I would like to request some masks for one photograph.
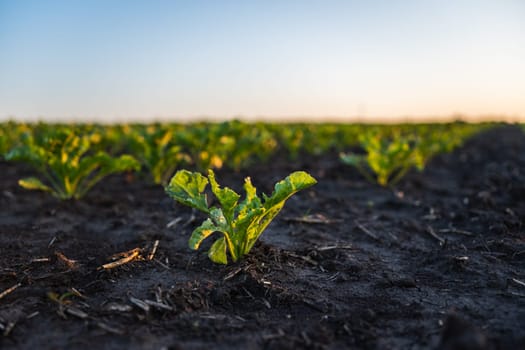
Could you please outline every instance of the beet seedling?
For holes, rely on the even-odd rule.
[[[228,187],[221,188],[215,178],[214,172],[210,169],[207,178],[199,173],[181,170],[174,175],[166,189],[168,195],[180,203],[202,211],[210,216],[199,227],[194,230],[189,241],[190,248],[196,250],[205,239],[216,231],[224,235],[215,241],[208,252],[209,257],[214,263],[228,264],[227,251],[233,261],[237,261],[249,252],[259,237],[283,207],[287,199],[299,191],[307,188],[317,183],[315,179],[307,173],[302,171],[294,172],[276,184],[273,192],[270,196],[262,195],[262,199],[257,195],[256,190],[249,177],[245,179],[244,188],[246,195],[244,200],[239,203],[240,195]],[[218,206],[209,207],[205,191],[209,182],[212,192],[218,200]]]
[[[360,142],[367,154],[341,154],[340,158],[343,163],[353,166],[370,182],[376,182],[382,186],[394,185],[414,166],[421,170],[424,163],[417,151],[417,143],[412,139],[398,135],[391,137],[386,137],[380,132],[373,133],[369,132],[360,136]]]
[[[99,139],[101,135],[76,135],[73,129],[64,128],[57,130],[49,130],[42,135],[35,135],[29,132],[23,135],[22,144],[12,149],[6,156],[7,160],[23,161],[30,164],[42,175],[44,180],[34,177],[26,178],[19,180],[19,185],[30,190],[40,190],[48,192],[60,199],[78,199],[85,195],[92,187],[105,177],[111,174],[131,170],[140,170],[140,163],[129,155],[122,155],[118,157],[114,157],[101,150],[94,153],[90,152],[92,141]]]
[[[174,135],[174,129],[167,126],[150,126],[135,126],[125,135],[129,140],[129,147],[133,153],[149,171],[155,184],[159,184],[166,185],[178,166],[183,162],[189,162],[188,156],[181,151],[181,147],[175,144]]]

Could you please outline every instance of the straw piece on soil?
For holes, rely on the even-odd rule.
[[[442,246],[446,243],[445,239],[444,239],[438,235],[437,234],[434,230],[429,224],[427,227],[426,233],[427,232],[428,232],[430,236],[437,240],[439,242],[440,246]]]
[[[179,222],[183,220],[182,217],[177,217],[179,218],[176,218],[170,221],[166,226],[166,228],[170,228],[176,226]]]
[[[345,250],[350,250],[354,249],[352,245],[348,244],[346,245],[332,245],[319,247],[315,248],[315,250],[320,251],[325,251],[338,249]]]
[[[238,269],[234,270],[226,275],[223,279],[223,281],[225,281],[232,278],[242,271],[244,269],[242,268],[236,268]]]
[[[443,229],[437,230],[441,233],[452,233],[464,235],[468,236],[472,236],[474,235],[472,232],[464,230],[453,228],[446,228],[448,229]]]
[[[145,302],[139,299],[138,299],[131,296],[129,298],[130,302],[147,313],[148,312],[150,311],[150,305],[149,305]]]
[[[339,223],[343,221],[339,219],[330,219],[321,214],[312,214],[314,215],[310,215],[299,217],[285,217],[284,220],[292,222],[295,222],[311,224],[326,224]]]
[[[58,251],[56,251],[55,254],[58,260],[68,267],[69,269],[73,270],[78,268],[78,262],[75,260],[67,258],[64,254]]]
[[[174,310],[172,306],[165,304],[161,302],[157,302],[152,300],[145,300],[144,303],[155,308],[165,310],[172,311]]]
[[[148,257],[148,260],[152,261],[154,257],[160,242],[159,240],[155,240],[154,244],[150,253]]]
[[[5,190],[2,192],[4,196],[10,199],[14,199],[16,198],[14,194],[11,191]]]
[[[512,278],[511,281],[512,281],[516,284],[522,287],[525,287],[525,282],[522,281],[514,278]]]
[[[278,333],[267,334],[262,336],[262,339],[266,341],[267,341],[283,337],[286,335],[284,331],[282,329],[278,329],[277,332]]]
[[[107,311],[116,312],[129,312],[133,310],[132,306],[125,304],[114,303],[110,303],[106,305],[105,308]]]
[[[135,254],[135,253],[139,253],[143,250],[142,249],[137,247],[127,251],[121,252],[114,254],[109,258],[114,259],[115,259],[123,257],[128,257]]]
[[[300,259],[314,266],[317,266],[319,262],[315,261],[309,257],[308,256],[298,255],[294,253],[288,252],[287,255],[294,258]]]
[[[519,251],[512,254],[512,258],[514,259],[515,257],[520,255],[525,254],[525,250],[521,250],[523,251]]]
[[[3,327],[3,336],[6,337],[9,335],[14,328],[16,324],[16,322],[10,321]]]
[[[82,299],[86,299],[88,298],[77,289],[73,287],[72,286],[69,290],[70,292],[76,296],[82,298]]]
[[[162,290],[161,286],[157,286],[157,288],[155,290],[155,297],[157,302],[159,303],[163,303]]]
[[[168,270],[172,269],[166,264],[162,262],[155,258],[155,259],[152,260],[164,268]]]
[[[41,313],[38,311],[36,311],[26,316],[26,319],[30,319],[35,317]]]
[[[83,311],[75,307],[69,306],[65,308],[66,313],[67,313],[73,316],[77,317],[81,319],[85,319],[89,317],[89,315]]]
[[[267,299],[263,298],[261,298],[261,299],[263,303],[267,309],[271,309],[272,308],[271,305]]]
[[[54,244],[57,239],[57,238],[55,235],[51,240],[48,245],[48,249],[49,248]]]
[[[102,269],[107,270],[115,268],[123,265],[135,260],[141,259],[140,254],[141,250],[140,248],[136,248],[129,251],[121,253],[116,254],[112,256],[113,258],[121,256],[123,256],[122,258],[116,261],[109,263],[105,264],[98,268],[100,270]]]
[[[196,210],[197,209],[192,209],[192,212],[190,218],[188,220],[182,227],[186,227],[190,225],[196,221],[197,217],[195,214]]]
[[[17,284],[5,290],[1,293],[0,294],[0,299],[4,298],[6,296],[14,291],[22,285],[21,283],[17,283]]]
[[[377,241],[379,241],[380,240],[376,234],[375,234],[366,227],[361,223],[357,221],[355,221],[355,225],[364,233],[373,239]]]
[[[112,333],[118,335],[123,335],[125,332],[122,330],[111,326],[105,323],[101,322],[97,322],[96,325],[100,328],[110,333]]]

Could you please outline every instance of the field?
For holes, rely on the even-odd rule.
[[[4,349],[208,349],[521,349],[525,343],[525,135],[521,126],[500,124],[474,125],[468,124],[400,126],[298,125],[250,125],[235,123],[161,126],[31,125],[4,123],[0,129],[1,170],[0,191],[0,347]],[[296,170],[307,171],[318,183],[292,196],[246,257],[225,265],[212,262],[206,253],[212,242],[208,238],[198,251],[188,248],[188,238],[207,216],[172,199],[164,189],[174,171],[183,168],[203,172],[212,167],[220,184],[241,192],[244,179],[249,176],[259,192],[271,194],[274,184]],[[53,165],[38,165],[35,157],[19,156],[27,144],[35,155],[40,139],[52,139],[64,167],[71,161],[78,140],[71,135],[89,135],[90,144],[82,158],[102,151],[115,159],[128,154],[136,160],[128,169],[110,173],[85,191],[58,184],[56,172],[53,186],[44,175]],[[30,175],[46,181],[44,191],[27,190],[17,183]],[[95,178],[97,173],[88,173],[87,180]]]

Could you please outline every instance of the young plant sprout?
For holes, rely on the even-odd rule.
[[[273,193],[269,196],[263,194],[262,199],[257,195],[256,190],[249,177],[245,179],[244,188],[246,194],[244,200],[239,203],[240,195],[228,187],[221,188],[215,178],[214,172],[210,169],[207,178],[199,173],[181,170],[174,175],[166,189],[168,195],[179,202],[208,214],[209,218],[193,231],[189,241],[190,248],[196,250],[206,238],[215,232],[219,232],[224,235],[217,239],[208,251],[209,258],[215,263],[228,264],[227,251],[234,263],[249,252],[259,237],[283,207],[287,199],[299,191],[307,188],[317,183],[315,179],[307,173],[302,171],[294,172],[276,184]],[[205,191],[209,182],[212,192],[218,200],[218,205],[209,207]]]
[[[187,155],[181,151],[181,147],[175,144],[174,136],[175,130],[166,126],[160,126],[152,125],[150,126],[134,126],[126,135],[129,140],[129,148],[133,153],[150,173],[155,184],[159,184],[166,185],[178,166],[184,162],[189,162]]]
[[[365,150],[367,154],[349,154],[341,153],[340,158],[343,163],[353,166],[370,182],[376,182],[383,187],[395,185],[413,166],[421,170],[424,166],[424,161],[420,156],[418,151],[416,142],[412,139],[406,136],[396,135],[390,137],[379,132],[370,132],[362,135],[359,138],[361,145]]]
[[[99,134],[83,135],[76,135],[73,129],[66,128],[57,130],[49,130],[42,135],[35,135],[31,133],[24,133],[22,144],[14,148],[6,155],[6,159],[27,162],[42,175],[42,179],[35,177],[26,178],[19,180],[19,185],[30,190],[40,190],[48,192],[60,199],[78,199],[85,195],[92,187],[105,177],[114,173],[140,169],[140,163],[129,155],[122,155],[118,157],[114,157],[103,151],[90,152],[92,143],[100,138]]]

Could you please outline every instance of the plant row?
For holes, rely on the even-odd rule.
[[[208,123],[188,124],[119,125],[115,126],[87,125],[28,124],[12,123],[0,124],[0,153],[5,160],[26,162],[35,169],[39,176],[20,179],[19,183],[23,188],[46,191],[61,199],[78,199],[109,174],[146,169],[152,182],[164,185],[168,195],[178,202],[205,213],[208,218],[193,231],[188,243],[191,249],[198,249],[203,241],[218,231],[221,235],[209,248],[208,256],[215,263],[226,264],[230,261],[236,262],[249,252],[263,232],[283,207],[288,198],[300,191],[316,184],[317,180],[304,171],[297,171],[276,183],[272,194],[259,196],[249,177],[244,182],[244,198],[229,187],[220,187],[212,169],[225,166],[237,170],[256,162],[266,162],[274,153],[284,151],[293,159],[305,153],[318,154],[330,151],[340,152],[341,161],[357,168],[366,179],[383,186],[395,184],[410,168],[423,169],[429,158],[436,154],[450,151],[459,145],[469,136],[488,126],[463,124],[378,126],[321,124],[317,125],[295,124],[248,124],[234,121],[217,124]],[[210,207],[207,195],[215,196]],[[183,167],[192,167],[199,171],[191,172]],[[207,172],[207,177],[201,174],[202,170]],[[212,191],[206,190],[209,183]]]
[[[463,143],[466,138],[491,125],[458,123],[446,124],[367,125],[355,124],[292,124],[246,123],[238,121],[231,121],[222,123],[101,125],[97,124],[28,124],[11,122],[0,124],[0,156],[6,160],[28,163],[37,172],[37,176],[19,180],[19,184],[25,188],[46,191],[61,199],[81,198],[97,183],[110,174],[128,171],[142,171],[156,184],[166,185],[177,169],[190,169],[205,173],[210,169],[228,168],[239,170],[256,163],[267,162],[275,153],[286,154],[291,160],[306,154],[318,155],[328,152],[337,152],[342,162],[354,167],[367,179],[382,186],[394,185],[412,168],[422,170],[429,159],[436,154],[450,151]]]

